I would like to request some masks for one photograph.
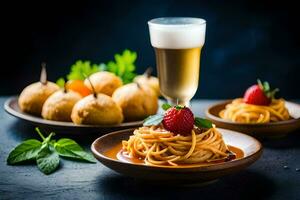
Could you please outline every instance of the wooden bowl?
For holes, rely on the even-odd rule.
[[[28,114],[21,111],[18,104],[18,97],[12,97],[7,100],[4,105],[5,111],[15,117],[30,123],[35,126],[37,126],[46,130],[53,131],[57,133],[70,134],[85,134],[83,135],[90,134],[96,134],[101,135],[110,132],[118,130],[142,126],[143,121],[126,122],[116,125],[77,125],[71,122],[62,122],[58,121],[46,120],[40,117]]]
[[[212,121],[218,127],[237,131],[241,132],[260,138],[277,138],[285,136],[286,134],[294,131],[300,128],[300,105],[298,104],[287,101],[285,103],[288,110],[290,114],[294,119],[283,121],[260,124],[238,123],[223,119],[219,117],[219,112],[224,109],[226,105],[232,102],[232,100],[227,100],[229,101],[222,102],[211,106],[205,111],[206,117]]]
[[[178,168],[169,166],[164,167],[130,163],[111,158],[106,156],[105,153],[112,148],[121,143],[122,140],[127,140],[133,133],[134,128],[110,133],[96,139],[91,145],[91,149],[95,157],[105,166],[119,173],[124,175],[158,183],[186,184],[195,183],[203,183],[212,181],[226,175],[234,173],[247,167],[256,161],[262,155],[262,147],[261,143],[251,136],[225,129],[218,129],[222,134],[226,144],[240,148],[244,153],[244,157],[239,159],[207,166],[184,167]]]

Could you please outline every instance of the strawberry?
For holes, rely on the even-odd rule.
[[[177,105],[177,106],[169,108],[165,113],[162,122],[164,126],[164,128],[172,132],[184,135],[189,135],[194,126],[194,116],[192,112],[189,108],[182,106]]]
[[[275,93],[279,90],[276,88],[276,89],[271,91],[268,81],[263,83],[258,79],[258,84],[256,84],[252,86],[247,89],[244,95],[243,101],[248,104],[261,105],[269,105],[274,97]]]

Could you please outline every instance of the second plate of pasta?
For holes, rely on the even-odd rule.
[[[266,106],[259,106],[255,105],[245,104],[241,98],[226,101],[213,105],[206,110],[206,116],[215,124],[220,127],[233,130],[238,131],[259,137],[265,137],[272,138],[281,137],[300,128],[300,105],[296,103],[291,102],[280,99],[273,100],[270,105]]]

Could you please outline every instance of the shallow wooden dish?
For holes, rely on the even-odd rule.
[[[219,127],[246,133],[253,136],[261,138],[276,138],[285,136],[286,134],[296,130],[300,128],[300,105],[292,102],[286,101],[286,106],[290,114],[294,119],[284,121],[267,123],[263,124],[254,124],[240,123],[234,122],[227,120],[225,120],[219,117],[219,112],[224,109],[227,104],[231,103],[232,100],[227,100],[229,101],[222,102],[211,106],[205,111],[206,117]]]
[[[73,134],[102,134],[113,131],[129,128],[137,127],[142,125],[144,121],[141,121],[127,122],[116,125],[77,125],[71,122],[65,122],[46,120],[40,117],[35,116],[25,113],[21,111],[18,105],[18,99],[17,97],[13,97],[11,98],[10,98],[5,102],[4,107],[5,111],[15,117],[30,123],[34,125],[42,128],[45,130],[55,131],[56,133]]]
[[[123,140],[127,140],[132,133],[134,129],[129,129],[110,133],[96,139],[91,145],[91,149],[95,157],[105,166],[119,173],[124,175],[158,183],[185,184],[210,182],[228,174],[231,174],[243,169],[255,162],[262,154],[262,148],[261,143],[251,136],[225,129],[219,129],[223,136],[226,144],[240,148],[245,153],[243,158],[207,166],[196,166],[183,168],[169,167],[163,167],[151,166],[143,164],[136,164],[125,162],[107,157],[104,153],[118,144]]]

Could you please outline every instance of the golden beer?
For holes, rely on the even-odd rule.
[[[151,43],[155,50],[158,75],[160,88],[162,95],[172,104],[176,104],[176,103],[188,106],[190,101],[197,91],[199,79],[200,67],[200,55],[203,44],[204,46],[206,24],[205,20],[198,18],[173,18],[159,18],[148,21]]]
[[[158,74],[160,86],[161,93],[168,99],[172,100],[172,99],[180,101],[179,103],[183,103],[190,100],[194,95],[198,87],[199,72],[200,64],[200,48],[182,49],[163,49],[155,48],[156,57]]]

